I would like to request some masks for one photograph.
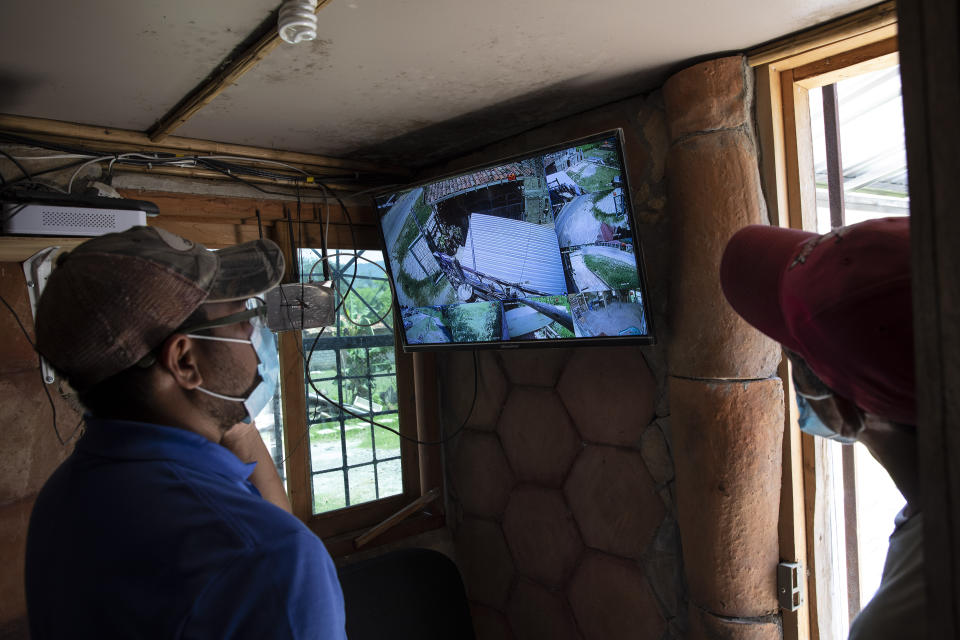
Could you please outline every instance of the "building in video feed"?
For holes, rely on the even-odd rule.
[[[640,288],[640,279],[632,239],[597,242],[593,244],[574,246],[560,249],[569,293]]]
[[[637,336],[648,335],[647,317],[644,300],[640,289],[630,289],[579,293],[568,296],[574,322],[576,337],[623,336]]]
[[[567,295],[521,298],[503,303],[506,331],[509,340],[540,340],[570,338],[575,337],[573,318]]]
[[[566,294],[567,290],[541,157],[537,157],[443,180],[407,191],[381,206],[388,209],[383,218],[382,225],[398,300],[402,307],[442,307],[456,303],[495,302],[522,297]]]

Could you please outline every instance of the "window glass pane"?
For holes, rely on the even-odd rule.
[[[323,261],[319,250],[307,249],[300,252],[302,274],[307,278],[312,271],[314,280],[332,279],[340,306],[334,327],[303,331],[304,348],[310,361],[307,389],[307,413],[311,443],[311,465],[314,475],[314,514],[402,493],[399,438],[371,424],[371,420],[398,430],[399,424],[395,357],[389,284],[383,271],[383,255],[378,251],[343,252]],[[385,470],[391,476],[382,483],[380,475],[381,465],[374,465],[374,461],[389,461]],[[333,480],[334,470],[340,474],[340,486]]]
[[[368,420],[354,419],[345,422],[347,447],[347,462],[350,466],[369,462],[373,460],[373,449],[371,431],[371,426]]]
[[[844,192],[845,224],[852,224],[869,219],[909,214],[909,204],[904,131],[899,65],[842,80],[837,85],[840,142]],[[809,91],[815,177],[817,190],[817,232],[826,234],[831,228],[827,182],[827,161],[822,92],[821,88]]]
[[[310,452],[312,471],[319,472],[343,468],[343,447],[339,422],[335,421],[312,423],[309,428],[311,445]]]
[[[398,494],[402,492],[402,477],[401,462],[398,458],[390,461],[376,463],[377,472],[379,481],[379,486],[381,494],[387,495]]]
[[[376,456],[377,460],[383,460],[400,456],[400,439],[398,435],[387,430],[378,428],[374,431],[376,450]],[[399,423],[396,414],[389,416],[382,416],[378,422],[393,429],[399,430]]]
[[[351,468],[348,472],[351,504],[355,504],[375,500],[377,497],[377,490],[376,479],[373,465],[366,465],[361,467]]]
[[[313,475],[313,482],[314,512],[319,513],[342,508],[347,505],[345,494],[344,474],[342,470]]]
[[[842,80],[836,84],[839,121],[840,153],[843,178],[843,222],[848,225],[871,219],[910,214],[899,66],[894,66]],[[856,511],[860,606],[870,601],[879,585],[896,514],[903,508],[905,501],[882,466],[859,443],[854,445],[854,466],[856,474]],[[817,191],[817,232],[824,233],[830,230],[831,222],[827,173],[827,158],[822,89],[809,92],[815,175]],[[844,509],[842,481],[836,480],[835,485],[824,489],[832,492],[832,503]],[[836,479],[841,475],[840,444],[829,443]],[[846,635],[846,606],[841,606],[844,620],[834,620],[834,631],[840,638]],[[838,552],[833,557],[842,564],[845,540],[841,537],[831,541]],[[834,531],[837,536],[842,536],[843,510],[833,514],[839,524]],[[846,575],[844,566],[834,567],[839,575]]]

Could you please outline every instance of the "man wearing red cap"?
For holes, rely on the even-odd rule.
[[[922,516],[919,507],[909,228],[909,218],[886,218],[837,229],[825,235],[775,227],[755,225],[740,230],[729,241],[720,266],[722,290],[733,308],[752,325],[782,344],[793,365],[801,430],[846,443],[860,441],[884,467],[907,501],[896,520],[879,590],[851,625],[850,638],[925,638],[925,611],[922,548]]]

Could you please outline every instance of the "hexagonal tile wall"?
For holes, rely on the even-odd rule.
[[[514,385],[553,387],[571,354],[571,349],[535,349],[535,350],[503,352],[499,354],[509,381]]]
[[[575,457],[581,448],[581,440],[554,390],[529,387],[513,387],[500,417],[498,429],[505,452],[518,480],[559,487]]]
[[[470,609],[476,640],[512,640],[516,637],[512,632],[506,615],[493,608],[481,605],[471,604]]]
[[[452,473],[453,486],[465,512],[469,514],[497,518],[502,512],[514,483],[514,475],[504,454],[498,438],[495,434],[466,430],[459,437],[460,441],[455,452]]]
[[[604,554],[592,552],[586,554],[571,580],[568,591],[570,603],[580,629],[587,640],[608,640],[616,638],[660,638],[667,626],[641,568],[634,563]]]
[[[669,419],[649,429],[654,416],[669,417],[666,303],[669,278],[656,278],[650,290],[660,345],[652,347],[534,349],[477,353],[480,374],[475,408],[463,433],[446,445],[445,467],[450,484],[448,520],[456,535],[458,561],[470,589],[478,640],[597,638],[612,639],[669,640],[685,636],[685,598],[679,535],[672,513],[674,484]],[[634,198],[634,218],[647,249],[646,265],[665,275],[672,260],[670,210],[666,205],[666,161],[669,139],[661,96],[657,94],[550,125],[542,134],[571,140],[604,127],[624,127]],[[442,415],[446,434],[462,424],[473,397],[473,354],[450,352],[439,355]],[[500,604],[507,570],[503,558],[504,543],[512,560],[512,579],[505,605]]]
[[[508,545],[512,553],[518,572],[545,584],[559,586],[572,570],[583,548],[580,536],[561,492],[532,486],[520,486],[513,491],[505,513],[503,526]]]
[[[589,442],[638,447],[642,432],[653,417],[657,390],[655,381],[638,347],[621,347],[616,349],[588,348],[578,349],[568,363],[557,385],[558,393],[583,438]]]
[[[580,640],[571,612],[567,609],[565,596],[562,592],[550,591],[527,580],[520,579],[511,595],[508,611],[509,620],[518,637],[524,639],[563,640]]]
[[[652,480],[645,467],[640,453],[611,447],[591,446],[584,450],[575,463],[563,489],[587,545],[599,549],[627,557],[640,558],[666,513],[664,505],[655,492]]]
[[[494,430],[508,391],[508,384],[495,354],[491,352],[450,352],[446,358],[441,360],[441,393],[444,430],[448,434],[462,425],[479,430]],[[476,372],[477,378],[474,385],[474,356],[477,362]],[[476,399],[473,391],[476,386]]]
[[[455,545],[458,564],[470,599],[482,603],[502,608],[506,602],[508,594],[514,575],[514,568],[512,559],[499,524],[474,518],[465,518],[457,529],[455,536]]]

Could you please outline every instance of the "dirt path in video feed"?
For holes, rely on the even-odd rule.
[[[570,260],[573,272],[572,275],[579,292],[592,291],[604,291],[610,288],[603,280],[595,275],[586,265],[582,253],[570,253]]]
[[[642,331],[644,319],[641,305],[614,302],[609,304],[604,308],[589,312],[584,317],[580,324],[581,328],[586,329],[592,336],[616,336],[622,331],[632,327]]]

